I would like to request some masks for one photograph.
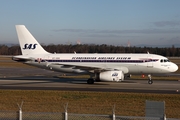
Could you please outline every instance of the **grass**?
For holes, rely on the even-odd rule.
[[[63,91],[40,91],[42,90],[37,91],[29,90],[25,91],[21,90],[0,90],[0,110],[2,110],[13,111],[11,110],[17,111],[18,109],[17,103],[21,104],[21,101],[24,101],[23,106],[23,111],[30,112],[64,112],[64,106],[67,102],[68,104],[68,112],[71,113],[95,114],[112,114],[112,109],[115,104],[115,111],[117,115],[128,116],[145,116],[145,101],[147,100],[160,101],[165,101],[166,109],[166,116],[169,118],[180,118],[180,113],[179,115],[180,107],[180,95],[176,94],[154,94],[134,93],[130,93],[108,92],[97,92]]]

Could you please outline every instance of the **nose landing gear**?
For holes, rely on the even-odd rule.
[[[153,80],[151,79],[151,75],[150,74],[148,75],[149,81],[148,79],[148,84],[153,84]]]

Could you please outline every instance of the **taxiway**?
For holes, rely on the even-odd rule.
[[[68,78],[60,78],[56,76],[61,74],[61,73],[45,70],[33,68],[29,69],[19,68],[0,68],[0,89],[23,90],[61,90],[82,91],[93,91],[100,92],[98,91],[105,92],[128,92],[149,93],[153,93],[174,94],[180,94],[180,81],[175,81],[169,80],[171,81],[163,80],[154,80],[154,83],[151,85],[147,84],[147,80],[126,80],[123,82],[95,82],[95,84],[87,84],[86,79],[82,79],[76,78],[78,79]]]

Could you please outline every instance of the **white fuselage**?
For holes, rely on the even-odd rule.
[[[25,62],[27,64],[43,68],[61,72],[65,72],[84,73],[95,73],[95,68],[99,68],[107,70],[107,69],[112,70],[121,70],[126,74],[153,74],[158,73],[156,74],[163,73],[169,73],[174,72],[178,69],[177,65],[171,62],[165,57],[159,55],[151,54],[82,54],[78,53],[78,54],[40,54],[36,54],[29,56],[25,56],[33,58],[33,60]],[[90,68],[94,68],[93,72]],[[88,69],[86,71],[85,67],[86,68]],[[83,68],[81,71],[81,67]]]

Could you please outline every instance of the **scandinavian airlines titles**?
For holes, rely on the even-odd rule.
[[[72,59],[77,59],[75,60],[80,59],[92,59],[90,60],[101,59],[112,60],[116,60],[114,59],[119,60],[128,60],[132,58],[130,57],[72,57]]]

